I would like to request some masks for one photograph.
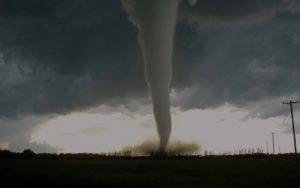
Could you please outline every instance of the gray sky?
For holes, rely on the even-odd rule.
[[[21,1],[1,0],[0,5],[0,144],[9,143],[9,149],[20,150],[30,147],[40,151],[56,151],[58,147],[44,143],[40,144],[29,142],[33,132],[50,119],[79,112],[88,112],[104,114],[122,113],[129,117],[136,116],[142,117],[151,113],[149,93],[145,83],[141,51],[136,38],[138,32],[129,22],[119,0],[86,1],[80,0],[31,0]],[[227,105],[246,113],[240,118],[247,122],[254,118],[261,120],[285,116],[289,113],[288,107],[281,104],[282,100],[299,99],[300,67],[299,59],[300,41],[300,2],[296,0],[198,0],[196,5],[191,6],[187,1],[181,1],[175,38],[173,60],[172,105],[179,113],[194,110],[204,111],[209,110],[216,110]],[[295,105],[296,115],[299,108]]]

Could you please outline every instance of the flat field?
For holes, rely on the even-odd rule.
[[[300,187],[300,157],[280,156],[274,157],[267,156],[256,158],[220,157],[213,157],[194,159],[147,159],[143,158],[123,159],[75,160],[49,160],[33,159],[29,160],[21,159],[0,159],[0,187],[6,188],[13,187],[127,187],[131,188],[136,187],[144,188],[151,187],[183,187],[187,188],[198,187],[203,187],[207,188],[214,187],[247,187],[251,188],[262,187],[282,188],[293,187]]]

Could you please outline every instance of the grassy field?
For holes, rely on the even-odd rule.
[[[225,158],[218,157],[214,158],[186,159],[114,159],[92,160],[38,160],[10,159],[0,159],[0,176],[1,178],[0,187],[6,188],[11,187],[140,187],[144,188],[151,187],[203,187],[207,188],[214,187],[247,187],[251,188],[256,187],[300,187],[300,162],[299,158],[291,157],[272,157],[250,158]]]

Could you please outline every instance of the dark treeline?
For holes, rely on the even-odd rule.
[[[29,149],[27,149],[22,152],[14,152],[7,150],[0,150],[0,159],[28,159],[63,160],[86,160],[109,159],[199,159],[203,159],[210,158],[215,159],[242,158],[249,158],[282,157],[290,158],[291,157],[300,157],[300,155],[290,154],[284,154],[270,155],[262,153],[245,154],[221,155],[195,155],[183,154],[172,152],[163,153],[157,152],[151,152],[145,156],[135,156],[128,152],[120,152],[98,153],[36,153]]]

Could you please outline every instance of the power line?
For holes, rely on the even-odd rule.
[[[294,123],[293,108],[293,104],[295,103],[299,103],[299,100],[295,101],[290,100],[289,102],[283,102],[283,104],[289,104],[290,106],[291,113],[292,123],[293,134],[294,142],[295,154],[297,154],[297,148],[296,141],[295,128]]]
[[[270,133],[272,134],[272,138],[273,150],[273,156],[275,153],[275,149],[274,136],[275,133],[274,132]]]

